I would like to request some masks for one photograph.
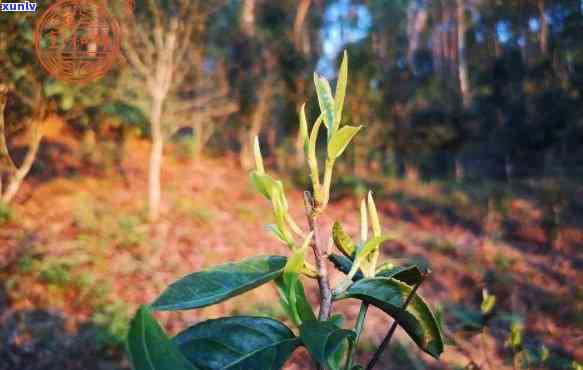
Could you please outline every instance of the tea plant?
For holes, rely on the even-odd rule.
[[[281,369],[295,350],[301,346],[306,348],[318,368],[354,370],[365,368],[354,361],[355,350],[360,340],[369,305],[375,306],[393,318],[394,322],[366,369],[373,369],[388,345],[397,327],[401,326],[421,350],[436,358],[442,353],[444,344],[440,325],[425,301],[417,292],[428,273],[417,266],[396,266],[379,262],[381,244],[395,237],[383,232],[372,193],[362,203],[360,211],[361,224],[359,242],[354,242],[339,222],[334,223],[331,239],[320,223],[320,217],[326,210],[329,201],[334,165],[361,127],[341,126],[348,74],[348,62],[345,54],[341,67],[335,95],[326,79],[315,74],[315,82],[321,113],[309,133],[305,105],[300,111],[300,132],[312,186],[312,192],[305,192],[304,200],[308,229],[304,229],[292,218],[282,182],[266,173],[258,141],[254,142],[256,169],[250,177],[259,193],[272,204],[274,223],[267,227],[274,237],[289,248],[290,256],[260,256],[195,272],[171,284],[151,305],[141,307],[132,321],[128,337],[128,351],[135,370],[238,369],[270,370]],[[293,329],[274,319],[264,317],[236,316],[204,321],[185,330],[172,339],[165,334],[152,315],[151,311],[174,311],[195,309],[217,304],[271,281],[276,283],[284,310],[294,325]],[[354,298],[362,303],[354,329],[344,328],[342,315],[332,315],[334,302]],[[304,280],[317,282],[319,294],[319,312],[317,316],[305,295]],[[326,153],[322,177],[317,154],[317,141],[323,125],[326,130]],[[335,287],[331,286],[329,269],[333,266],[346,275]],[[331,253],[330,238],[341,254]],[[307,257],[309,251],[313,252],[315,262],[311,263]],[[369,236],[369,220],[372,232]]]

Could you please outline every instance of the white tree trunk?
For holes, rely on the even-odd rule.
[[[243,7],[241,17],[241,26],[242,30],[247,36],[252,37],[255,35],[255,16],[256,0],[244,0]]]
[[[31,169],[37,154],[42,138],[42,133],[39,127],[40,121],[44,115],[44,110],[42,104],[37,101],[37,107],[33,107],[38,110],[31,122],[30,141],[28,151],[23,162],[20,167],[16,167],[12,160],[6,143],[4,114],[8,89],[4,86],[0,84],[0,200],[5,203],[9,203],[14,197]],[[7,184],[5,191],[3,188],[3,177],[5,171]]]
[[[161,188],[161,171],[163,152],[163,134],[161,125],[161,121],[163,100],[161,97],[154,97],[151,113],[151,133],[152,143],[150,156],[149,179],[149,217],[150,221],[157,221],[160,216]]]
[[[466,45],[466,33],[465,10],[465,0],[458,0],[457,18],[458,26],[458,57],[459,61],[458,65],[458,69],[460,85],[460,90],[463,101],[463,107],[468,108],[471,103],[471,91],[468,66],[465,53]]]
[[[24,180],[30,171],[37,155],[40,144],[42,137],[39,133],[33,133],[33,137],[31,141],[31,144],[27,153],[24,161],[22,164],[9,180],[6,190],[2,196],[2,201],[5,203],[10,203],[20,188]]]

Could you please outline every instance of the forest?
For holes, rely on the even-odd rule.
[[[365,369],[550,369],[583,370],[583,0],[40,0],[35,12],[0,12],[0,370]],[[56,33],[81,32],[79,6],[104,18],[115,50],[99,61],[101,47],[83,39],[83,50],[103,64],[90,75],[72,77],[65,57],[66,41],[58,54],[50,54]],[[284,330],[293,349],[266,348],[276,361],[250,354],[243,323],[221,322],[244,319]],[[203,329],[208,336],[231,330],[239,334],[213,339],[226,347],[238,340],[247,362],[208,343],[198,344],[208,356],[184,350]],[[181,297],[213,286],[242,285],[210,303],[176,302]],[[263,268],[270,269],[261,284],[242,281]],[[329,329],[328,340],[320,350],[314,339]],[[148,339],[164,350],[148,354]],[[378,303],[389,288],[398,290],[393,297]],[[376,282],[375,290],[356,291]],[[155,365],[156,355],[168,363]]]

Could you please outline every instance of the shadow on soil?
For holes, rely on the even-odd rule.
[[[96,339],[101,331],[99,327],[90,323],[83,324],[73,330],[67,328],[66,321],[60,313],[41,310],[9,310],[4,286],[0,284],[0,370],[127,370],[122,365],[122,357],[120,349],[110,349],[99,345]]]

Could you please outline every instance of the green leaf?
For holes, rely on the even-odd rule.
[[[267,200],[271,200],[273,196],[274,191],[277,191],[278,186],[276,181],[270,176],[264,173],[260,173],[259,171],[252,171],[250,177],[251,175],[251,180],[255,187],[258,192],[264,196]]]
[[[335,222],[333,229],[333,239],[336,246],[346,257],[353,258],[356,248],[355,244],[349,235],[343,230],[342,226],[339,222]]]
[[[377,271],[376,276],[377,277],[393,278],[400,281],[412,286],[418,284],[423,278],[424,274],[418,266],[413,265],[411,266],[405,266],[393,267],[389,269],[382,269]]]
[[[483,320],[484,318],[481,312],[465,306],[460,305],[456,305],[449,308],[448,312],[455,320],[457,325],[459,321],[459,327],[466,331],[476,331],[482,329],[484,324]]]
[[[341,156],[350,142],[362,127],[362,126],[355,127],[351,126],[344,126],[336,132],[333,135],[328,146],[328,158],[334,160]]]
[[[336,88],[335,103],[335,127],[338,128],[340,127],[345,99],[347,86],[348,74],[348,56],[346,51],[343,52],[343,58],[339,72],[337,84]]]
[[[121,101],[115,101],[115,102],[102,106],[101,112],[115,117],[118,117],[127,123],[132,123],[137,125],[144,126],[148,124],[148,118],[144,115],[143,111],[136,107],[128,104]]]
[[[347,275],[351,270],[353,265],[353,261],[347,257],[341,255],[331,254],[328,258],[333,264],[336,269],[342,272]],[[352,279],[355,281],[361,280],[364,276],[361,270],[359,268]]]
[[[316,150],[318,137],[320,128],[323,121],[324,116],[325,115],[321,114],[316,121],[311,131],[309,141],[310,146],[309,150],[310,158],[312,158],[317,164],[317,160]]]
[[[335,105],[334,100],[329,82],[324,78],[314,73],[314,78],[320,109],[323,114],[324,118],[324,123],[328,129],[328,138],[332,137],[334,130]]]
[[[137,312],[130,325],[127,344],[130,360],[135,370],[196,370],[173,344],[158,324],[146,307],[142,306]]]
[[[409,285],[415,285],[421,281],[424,274],[418,266],[415,265],[411,266],[403,266],[377,269],[376,277],[393,278]],[[353,264],[352,260],[344,256],[332,254],[327,258],[332,262],[336,269],[346,274],[348,274],[352,268]],[[358,281],[364,278],[363,274],[359,269],[354,276],[352,281]]]
[[[265,174],[263,159],[260,147],[259,138],[255,136],[253,141],[254,155],[256,163],[256,169],[259,174]]]
[[[250,369],[273,370],[281,369],[290,356],[300,344],[300,340],[293,334],[289,328],[279,321],[269,318],[240,316],[223,318],[202,322],[180,333],[174,338],[174,342],[191,363],[202,369],[223,370],[246,370]]]
[[[288,209],[288,205],[284,190],[283,184],[281,181],[275,180],[270,176],[259,171],[253,171],[251,174],[251,180],[258,192],[263,195],[266,199],[271,200],[276,223],[277,227],[268,226],[271,232],[281,241],[289,246],[293,245],[293,238],[286,222],[286,214]]]
[[[289,243],[286,239],[286,237],[282,231],[281,231],[277,225],[273,224],[268,224],[267,226],[266,224],[267,231],[273,235],[274,236],[281,242],[285,244]]]
[[[311,180],[313,185],[314,195],[317,201],[321,201],[321,196],[319,168],[316,150],[319,131],[321,127],[323,120],[324,115],[322,113],[316,121],[311,131],[309,141],[308,163],[310,170],[310,174]]]
[[[75,101],[74,95],[70,93],[64,93],[62,97],[60,105],[60,108],[65,111],[69,111],[74,105]]]
[[[374,201],[373,196],[371,191],[369,191],[368,196],[368,208],[372,226],[373,231],[373,235],[376,237],[381,236],[381,227],[377,209]]]
[[[286,216],[288,208],[287,201],[284,194],[283,185],[281,181],[277,181],[274,189],[273,190],[271,199],[272,201],[272,206],[276,224],[280,234],[285,242],[289,247],[293,247],[294,241],[287,223]]]
[[[304,288],[298,273],[284,273],[283,279],[282,276],[276,280],[280,296],[284,309],[295,325],[299,326],[305,321],[317,320],[312,308],[306,296]]]
[[[348,343],[344,340],[332,356],[329,361],[329,365],[332,370],[338,370],[342,369],[344,357],[346,352],[348,348]],[[336,314],[331,316],[329,321],[338,327],[341,328],[345,320],[344,316],[340,314]]]
[[[362,198],[360,209],[360,231],[361,245],[365,243],[368,239],[368,222],[367,209],[366,200]]]
[[[284,273],[299,273],[304,265],[305,261],[306,253],[306,248],[299,248],[294,250],[291,257],[288,260],[284,269]],[[310,233],[310,238],[312,237],[313,233]],[[309,239],[308,242],[309,244]]]
[[[43,86],[44,94],[45,92],[46,97],[51,97],[56,95],[63,94],[65,93],[67,89],[65,85],[60,81],[51,79],[48,79]]]
[[[304,103],[301,108],[300,111],[300,126],[299,131],[300,139],[303,144],[304,154],[305,152],[306,157],[306,159],[309,154],[309,137],[307,120],[306,116],[305,109],[306,104]]]
[[[359,281],[350,286],[348,290],[335,297],[336,300],[355,298],[376,306],[394,318],[421,349],[437,359],[443,351],[443,338],[441,329],[434,315],[421,297],[416,294],[406,309],[402,309],[412,289],[411,287],[395,279],[381,278],[372,278]]]
[[[250,258],[236,263],[229,263],[191,274],[170,285],[152,305],[153,310],[166,311],[186,310],[204,307],[219,303],[233,297],[244,293],[277,278],[282,274],[287,261],[287,257],[277,256],[262,256]]]
[[[340,328],[331,321],[305,321],[300,327],[300,338],[314,359],[324,365],[331,366],[330,361],[345,340],[355,341],[356,335],[353,331]]]
[[[306,239],[303,247],[294,251],[293,255],[289,258],[284,271],[283,276],[276,280],[284,308],[290,317],[296,325],[300,325],[304,321],[316,320],[313,310],[307,299],[303,285],[299,277],[302,270],[305,264],[305,256],[307,248],[314,233],[310,233]]]
[[[393,238],[386,236],[380,236],[378,237],[374,237],[366,242],[361,250],[357,252],[356,261],[357,263],[362,262],[370,254],[379,248],[382,243]]]
[[[489,294],[489,292],[485,289],[482,291],[483,297],[481,305],[481,311],[483,315],[489,315],[492,311],[493,310],[496,303],[496,296]]]

